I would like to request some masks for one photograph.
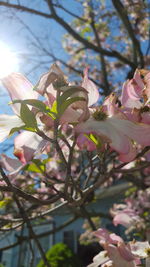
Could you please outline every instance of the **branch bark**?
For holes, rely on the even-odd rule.
[[[140,45],[140,44],[134,33],[132,26],[129,19],[125,8],[121,2],[120,0],[112,0],[112,2],[118,14],[118,15],[123,23],[124,26],[132,42],[133,48],[134,62],[138,67],[138,62],[137,60],[139,55],[139,63],[141,68],[145,67],[144,66],[144,60]]]

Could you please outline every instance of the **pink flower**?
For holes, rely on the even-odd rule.
[[[38,153],[44,150],[48,142],[45,140],[44,140],[34,132],[23,131],[23,132],[16,137],[14,143],[15,148],[14,149],[14,155],[24,164],[31,160],[35,154],[36,153]]]
[[[119,267],[136,267],[141,263],[140,259],[147,258],[148,258],[148,252],[150,247],[148,242],[130,242],[129,244],[125,244],[122,238],[121,238],[115,234],[109,234],[109,232],[105,229],[99,228],[94,234],[100,239],[100,243],[104,249],[105,250],[101,252],[93,258],[93,263],[87,266],[90,267],[97,267],[100,265],[104,267],[104,266]]]
[[[8,92],[10,96],[12,101],[17,99],[22,100],[26,99],[35,98],[36,99],[38,95],[37,92],[33,91],[33,87],[31,83],[22,75],[19,73],[13,73],[9,75],[1,80],[3,85],[4,85]],[[8,115],[0,115],[0,142],[4,141],[9,135],[11,129],[17,127],[23,126],[24,124],[22,120],[20,118],[20,104],[12,104],[11,106],[13,110],[16,115],[12,116]]]
[[[147,102],[147,104],[150,100],[150,71],[148,70],[142,70],[144,69],[140,70],[141,75],[143,76],[144,88],[143,92],[146,98]]]
[[[149,105],[150,97],[150,71],[144,70],[138,70],[138,68],[135,72],[133,79],[129,80],[125,82],[122,89],[121,102],[124,107],[124,111],[129,119],[136,121],[142,122],[148,124],[150,124],[150,109]],[[140,78],[142,74],[143,78]]]
[[[64,74],[61,70],[58,65],[54,63],[50,68],[48,72],[44,73],[40,78],[37,84],[36,83],[37,92],[38,92],[43,95],[46,93],[53,93],[51,94],[55,96],[53,97],[56,97],[56,91],[52,86],[51,88],[52,84],[59,82],[59,86],[61,83],[62,87],[64,84],[64,86],[68,84],[65,78]]]
[[[122,105],[128,108],[139,108],[142,106],[142,102],[141,104],[140,100],[142,97],[142,92],[144,88],[144,84],[140,76],[140,73],[138,69],[135,72],[133,79],[129,80],[123,84],[121,99],[121,101]]]
[[[19,73],[11,73],[11,74],[2,79],[2,83],[7,90],[9,94],[12,101],[15,100],[35,99],[39,98],[38,97],[38,93],[34,90],[33,91],[33,86],[27,78],[26,80],[26,77]],[[11,104],[12,108],[15,114],[19,116],[20,114],[20,104]]]
[[[71,85],[68,84],[63,73],[59,67],[55,64],[53,64],[48,72],[43,75],[40,79],[36,86],[38,92],[45,95],[51,108],[55,100],[57,100],[57,93],[58,87],[57,89],[58,86],[61,94],[74,87],[74,92],[71,97],[83,97],[85,101],[77,101],[70,105],[69,106],[62,115],[60,119],[60,124],[67,123],[72,123],[81,121],[89,118],[89,111],[88,107],[94,104],[98,101],[99,97],[99,93],[98,90],[92,81],[88,79],[88,68],[85,69],[84,74],[83,80],[81,86],[77,86]],[[75,90],[78,88],[80,91]]]
[[[35,152],[38,152],[44,149],[47,143],[46,141],[45,141],[39,136],[36,133],[27,131],[23,131],[22,133],[18,135],[15,139],[15,144],[14,155],[18,157],[20,161],[24,164],[29,161],[33,158]],[[3,79],[2,80],[3,85],[4,85],[9,93],[11,100],[37,99],[38,95],[38,94],[34,89],[33,91],[33,86],[24,76],[19,73],[13,73]],[[4,115],[0,115],[0,135],[1,133],[0,139],[1,143],[5,138],[7,138],[9,134],[11,129],[15,127],[19,127],[24,125],[23,121],[20,118],[20,104],[16,103],[18,104],[13,104],[11,105],[16,115],[14,116]]]
[[[82,134],[80,134],[77,138],[77,144],[78,146],[81,150],[86,149],[89,151],[92,151],[96,150],[96,146],[93,141],[92,141],[87,137]]]
[[[75,127],[75,131],[78,133],[85,133],[89,134],[91,133],[95,134],[101,138],[104,142],[109,144],[111,148],[118,152],[120,160],[126,162],[130,161],[134,159],[136,155],[136,151],[135,147],[133,143],[133,140],[137,142],[139,144],[143,146],[147,146],[150,145],[150,126],[148,125],[140,124],[136,124],[128,120],[122,119],[117,118],[117,116],[114,116],[108,117],[100,111],[96,111],[93,117],[91,116],[87,121],[80,123]],[[104,116],[104,118],[101,117]]]
[[[89,107],[96,103],[97,103],[98,99],[99,101],[100,96],[98,90],[96,86],[88,77],[88,69],[87,67],[84,71],[84,75],[82,85],[83,89],[84,87],[88,93],[88,105]]]

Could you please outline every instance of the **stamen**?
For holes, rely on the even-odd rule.
[[[98,121],[102,121],[106,120],[107,116],[107,114],[100,109],[98,110],[96,110],[93,114],[93,118]]]

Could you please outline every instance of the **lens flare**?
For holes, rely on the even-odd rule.
[[[14,52],[12,52],[10,48],[6,45],[5,44],[0,42],[0,78],[3,78],[13,72],[17,71],[18,69],[18,60]]]

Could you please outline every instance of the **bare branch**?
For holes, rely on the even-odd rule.
[[[83,22],[87,22],[87,20],[81,17],[67,9],[61,5],[59,4],[54,4],[54,6],[61,9],[72,16],[78,19],[79,20],[81,20]]]
[[[138,64],[137,59],[137,55],[138,54],[139,55],[140,63],[140,67],[143,68],[144,66],[144,60],[140,45],[140,44],[134,33],[133,29],[127,14],[126,11],[125,7],[123,5],[120,0],[114,1],[116,0],[112,0],[112,2],[117,11],[117,12],[123,23],[125,28],[127,31],[129,36],[132,41],[133,47],[134,61],[137,66]],[[138,53],[136,54],[136,52]]]
[[[86,47],[93,50],[94,51],[98,53],[100,53],[109,57],[115,57],[119,59],[121,61],[127,64],[132,67],[135,67],[135,64],[128,59],[123,56],[118,52],[114,50],[110,51],[106,50],[102,48],[100,48],[91,43],[87,40],[85,39],[80,35],[66,22],[60,17],[57,14],[54,8],[54,6],[52,0],[47,0],[48,5],[50,9],[53,19],[61,25],[59,26],[61,26],[66,29],[68,33],[72,35],[72,36]]]
[[[0,6],[1,6],[14,9],[18,10],[22,12],[26,12],[32,14],[40,16],[47,18],[52,18],[52,15],[46,13],[33,9],[27,7],[22,5],[13,4],[6,2],[0,1]]]

